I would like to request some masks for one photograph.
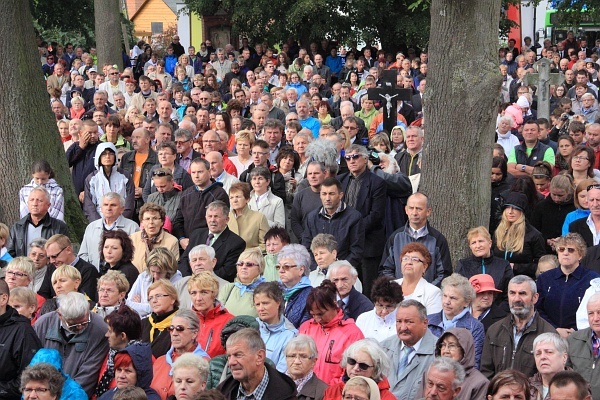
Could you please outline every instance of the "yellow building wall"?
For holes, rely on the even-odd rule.
[[[190,17],[191,35],[190,34],[191,40],[191,44],[195,47],[196,51],[200,51],[200,45],[203,40],[203,25],[201,17],[195,13],[191,13]]]
[[[134,33],[137,37],[150,35],[152,31],[151,26],[152,22],[163,22],[163,30],[165,30],[171,25],[177,26],[177,19],[175,13],[161,0],[148,0],[133,18],[134,28]]]

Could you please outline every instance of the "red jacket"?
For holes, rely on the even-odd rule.
[[[339,381],[344,371],[340,366],[340,364],[344,350],[351,344],[359,340],[364,339],[364,335],[351,318],[343,319],[343,311],[340,309],[337,314],[330,322],[323,326],[311,319],[303,323],[299,329],[299,334],[306,334],[312,337],[315,341],[319,356],[313,369],[318,378],[330,385]]]
[[[332,384],[329,388],[325,390],[323,400],[342,400],[342,395],[343,389],[346,383],[341,381],[336,384]],[[389,391],[390,387],[388,379],[385,376],[380,382],[376,382],[378,387],[380,391],[380,396],[381,400],[396,400],[396,397]]]
[[[221,332],[226,323],[235,317],[224,307],[219,303],[218,305],[207,312],[206,316],[199,312],[194,310],[200,319],[200,328],[198,333],[197,340],[201,347],[213,358],[219,355],[225,354],[225,350],[221,343]]]

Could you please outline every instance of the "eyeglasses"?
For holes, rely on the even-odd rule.
[[[99,290],[98,288],[98,293],[104,293],[111,294],[116,292],[115,290],[108,288],[100,288]]]
[[[210,100],[210,98],[206,97],[200,97],[199,100]]]
[[[24,388],[23,391],[24,393],[29,395],[33,393],[34,392],[37,394],[44,394],[49,391],[49,388]]]
[[[579,161],[588,161],[589,159],[587,157],[579,156],[574,156],[573,159]]]
[[[176,326],[172,325],[167,328],[167,330],[170,332],[176,331],[178,332],[182,332],[186,330],[191,330],[191,328],[183,327],[185,326],[178,325]]]
[[[112,72],[114,73],[110,73],[110,75],[118,75],[121,73],[117,72]]]
[[[364,156],[361,154],[352,154],[350,155],[345,155],[344,158],[349,161],[350,160],[355,160]]]
[[[460,347],[455,343],[449,343],[443,342],[437,347],[440,349],[444,349],[444,348],[450,351],[454,351],[458,349]]]
[[[20,272],[9,270],[7,270],[5,274],[7,276],[19,277],[20,278],[28,276],[27,274]]]
[[[289,271],[290,269],[298,267],[298,265],[276,265],[275,267],[277,271],[281,270],[285,272]]]
[[[48,257],[50,260],[55,259],[59,256],[60,256],[60,255],[68,246],[67,247],[63,247],[57,254],[53,255],[48,255]]]
[[[257,267],[259,266],[259,264],[250,262],[239,262],[235,264],[239,267],[244,267],[244,266],[248,268]]]
[[[190,140],[180,141],[175,141],[175,144],[178,145],[183,145],[183,144],[191,141],[191,138]]]
[[[568,251],[569,254],[571,254],[575,253],[576,249],[575,248],[565,247],[561,246],[556,248],[557,252],[560,253],[564,252],[565,250]]]
[[[151,302],[155,300],[160,300],[162,298],[166,297],[170,297],[170,295],[166,294],[156,294],[156,295],[148,297],[148,301]]]
[[[218,143],[221,141],[217,140],[202,140],[202,143]]]
[[[313,358],[306,354],[289,354],[284,357],[289,360],[293,360],[297,359],[303,362],[305,361]]]
[[[351,395],[343,395],[342,399],[345,400],[369,400],[367,399],[359,396]]]
[[[268,152],[262,152],[254,151],[250,153],[253,155],[258,155],[265,156],[269,154]]]
[[[354,126],[356,127],[347,126],[343,126],[344,129],[351,130],[358,130],[358,127]]]
[[[89,325],[91,321],[91,314],[88,314],[88,319],[86,322],[74,324],[70,325],[65,322],[65,328],[70,331],[78,331],[83,329]]]
[[[398,306],[394,305],[386,305],[376,302],[375,304],[375,308],[381,310],[391,311],[395,309]]]
[[[363,371],[365,371],[369,369],[369,368],[373,368],[373,366],[362,362],[358,362],[354,359],[350,357],[348,357],[347,360],[347,364],[351,366],[357,365],[358,364],[359,369]]]
[[[416,257],[403,256],[401,260],[405,262],[409,262],[413,263],[417,262],[424,263],[424,261]]]
[[[172,176],[172,174],[168,172],[164,171],[153,171],[152,176],[157,176],[161,177],[168,176]]]

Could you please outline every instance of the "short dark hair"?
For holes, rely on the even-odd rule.
[[[257,146],[261,148],[266,150],[269,149],[269,146],[267,142],[263,140],[256,140],[252,145],[252,147],[257,147]]]
[[[108,315],[105,319],[106,324],[117,334],[125,333],[128,341],[135,340],[141,340],[142,328],[141,320],[138,313],[126,305],[121,305],[117,310]]]
[[[320,285],[312,290],[307,297],[306,304],[306,310],[312,310],[313,306],[321,310],[334,309],[338,308],[338,305],[336,301],[337,290],[335,284],[328,279],[325,279]]]
[[[391,303],[398,304],[403,301],[404,297],[403,298],[402,288],[394,279],[393,277],[385,276],[381,276],[374,281],[371,292],[371,298],[374,302],[378,300],[382,300]]]
[[[328,177],[322,182],[321,187],[328,187],[335,186],[341,193],[342,189],[342,186],[340,182],[336,178],[332,177]]]
[[[552,386],[559,388],[565,387],[572,383],[576,386],[577,390],[577,399],[573,400],[584,400],[589,393],[588,388],[589,384],[580,374],[574,371],[567,370],[558,372],[554,376],[549,383],[549,387],[551,391]]]
[[[285,308],[285,302],[283,297],[283,293],[282,289],[280,285],[276,280],[271,282],[264,282],[260,284],[254,289],[253,298],[259,294],[263,294],[275,302],[279,303],[279,315],[282,316]]]
[[[128,234],[121,230],[116,229],[112,230],[105,230],[102,236],[99,247],[100,261],[104,261],[103,248],[105,243],[107,239],[115,239],[120,241],[122,249],[122,254],[121,261],[125,263],[131,262],[135,249],[132,241]]]
[[[291,243],[291,239],[289,234],[285,228],[278,226],[274,226],[269,229],[266,233],[264,238],[265,242],[270,239],[277,238],[279,238],[284,245],[286,244],[290,244]]]

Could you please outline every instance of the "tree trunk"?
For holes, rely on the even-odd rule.
[[[40,58],[36,49],[33,25],[28,0],[15,0],[3,4],[3,21],[0,25],[0,54],[11,55],[10,57],[0,57],[0,85],[0,114],[3,119],[0,125],[0,180],[2,188],[0,192],[0,220],[10,226],[19,218],[19,203],[18,192],[23,185],[31,180],[30,167],[35,160],[44,159],[49,161],[55,173],[55,178],[65,191],[65,221],[68,225],[72,237],[78,241],[83,235],[86,224],[81,208],[74,192],[63,146],[60,140],[54,116],[50,109],[49,100],[40,66]]]
[[[119,70],[123,70],[123,61],[121,49],[122,42],[121,37],[120,15],[119,0],[94,0],[95,28],[96,45],[98,56],[98,67],[100,70],[105,63],[118,65]]]
[[[448,240],[454,265],[460,259],[470,254],[467,247],[467,233],[470,228],[482,225],[488,227],[491,194],[490,173],[495,122],[501,82],[497,56],[500,0],[483,0],[466,2],[455,0],[433,0],[431,7],[431,26],[429,54],[430,64],[424,101],[425,107],[425,145],[421,184],[421,191],[428,195],[434,211],[431,215],[432,224],[445,235]]]

